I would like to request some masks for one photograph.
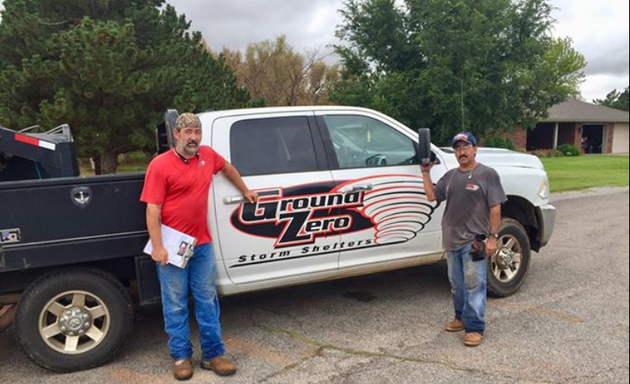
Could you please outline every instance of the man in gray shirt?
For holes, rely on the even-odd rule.
[[[434,189],[430,176],[431,164],[421,166],[427,198],[431,201],[446,202],[445,212],[442,221],[443,245],[447,253],[448,272],[456,318],[447,323],[445,329],[450,332],[456,332],[465,329],[464,344],[468,346],[477,346],[481,343],[485,329],[485,318],[487,287],[487,265],[486,256],[491,256],[496,252],[501,216],[501,204],[507,200],[498,175],[495,170],[476,161],[477,145],[475,137],[469,132],[460,132],[452,138],[452,146],[460,167],[448,171],[438,182]]]

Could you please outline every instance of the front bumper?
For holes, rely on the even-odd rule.
[[[538,207],[540,220],[540,246],[542,247],[546,245],[551,237],[555,225],[556,217],[556,209],[552,204],[548,204],[543,206]]]

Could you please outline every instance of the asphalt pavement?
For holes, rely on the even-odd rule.
[[[374,275],[222,299],[222,322],[229,357],[235,361],[239,370],[234,377],[222,378],[197,368],[190,383],[263,384],[302,384],[537,383],[612,384],[629,383],[629,188],[606,188],[594,190],[553,195],[552,200],[559,213],[551,243],[539,253],[534,253],[528,278],[519,291],[510,298],[489,300],[486,337],[479,348],[468,348],[462,345],[462,333],[443,332],[443,325],[452,315],[445,264],[439,264]],[[101,384],[146,384],[173,383],[160,307],[138,309],[133,333],[118,355],[109,363],[93,370],[68,374],[56,374],[35,366],[19,349],[10,330],[0,335],[0,383]]]

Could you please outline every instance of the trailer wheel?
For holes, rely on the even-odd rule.
[[[40,277],[29,286],[20,299],[14,321],[16,339],[31,360],[43,367],[56,372],[69,372],[93,368],[107,362],[121,347],[132,327],[133,321],[133,314],[130,297],[124,287],[116,278],[99,270],[84,268],[76,268],[68,270],[58,271]]]
[[[520,223],[512,219],[502,219],[501,226],[499,232],[499,238],[497,242],[497,252],[488,259],[488,291],[491,296],[498,297],[506,297],[512,295],[517,291],[524,281],[529,269],[531,256],[531,252],[529,239],[525,230]]]

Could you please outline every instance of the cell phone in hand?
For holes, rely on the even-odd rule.
[[[470,252],[473,261],[478,261],[485,260],[485,243],[487,239],[485,235],[477,235],[474,240]]]

